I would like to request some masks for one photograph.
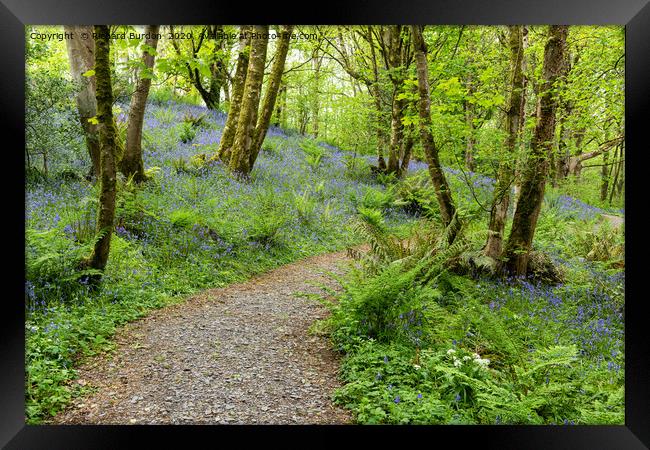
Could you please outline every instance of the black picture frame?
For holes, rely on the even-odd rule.
[[[647,300],[642,293],[644,245],[641,217],[645,200],[642,189],[644,164],[642,160],[647,141],[645,130],[650,102],[650,5],[647,0],[497,0],[384,1],[269,3],[265,6],[235,2],[199,0],[181,3],[168,0],[134,3],[127,0],[114,0],[105,3],[97,0],[34,1],[0,0],[0,122],[5,169],[1,178],[5,220],[4,260],[10,264],[3,271],[3,325],[0,329],[0,444],[9,449],[78,449],[142,447],[136,441],[144,439],[148,446],[178,447],[198,438],[206,438],[212,447],[223,445],[225,436],[239,438],[243,445],[254,437],[269,445],[272,437],[285,445],[297,444],[299,439],[313,439],[313,434],[319,434],[318,443],[340,445],[354,433],[365,439],[377,439],[386,444],[413,445],[413,439],[422,439],[427,446],[443,446],[512,449],[641,449],[650,447],[650,338],[643,307]],[[207,22],[236,24],[244,23],[343,24],[417,23],[424,24],[560,24],[583,25],[617,24],[626,26],[626,211],[626,253],[626,321],[625,340],[626,362],[625,426],[478,426],[364,427],[342,426],[323,427],[181,426],[26,426],[24,420],[24,218],[24,198],[18,194],[25,187],[21,149],[24,145],[24,25],[177,23],[200,24]],[[8,243],[15,246],[7,255]]]

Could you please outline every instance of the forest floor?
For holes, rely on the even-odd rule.
[[[322,293],[321,285],[337,288],[328,273],[344,273],[347,259],[346,251],[311,257],[260,275],[246,282],[204,291],[189,298],[185,302],[155,311],[145,318],[125,325],[115,336],[116,347],[112,352],[91,358],[81,364],[78,379],[73,382],[89,388],[92,393],[74,400],[67,409],[49,421],[55,424],[338,424],[351,422],[351,414],[331,403],[332,392],[341,385],[337,378],[339,359],[325,335],[310,332],[310,324],[328,314],[327,308],[299,293]]]

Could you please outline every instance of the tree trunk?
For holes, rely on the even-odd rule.
[[[566,124],[567,119],[572,113],[572,108],[569,102],[564,107],[565,112],[559,119],[559,137],[557,155],[557,163],[555,169],[556,175],[555,173],[554,181],[561,180],[567,177],[569,170],[569,161],[571,156],[566,142],[570,139],[570,134]]]
[[[395,92],[393,100],[391,118],[391,133],[387,171],[389,173],[393,173],[399,176],[400,168],[400,152],[403,142],[403,131],[402,114],[404,107],[404,100],[397,100],[397,92]]]
[[[250,156],[250,167],[253,167],[262,145],[267,132],[277,97],[289,47],[290,37],[294,26],[286,26],[281,29],[281,34],[266,91],[256,129]]]
[[[587,153],[582,152],[574,156],[571,156],[568,161],[568,170],[573,174],[579,177],[582,167],[582,163],[587,160],[594,158],[609,151],[613,147],[622,143],[625,136],[621,135],[616,138],[607,140],[600,145],[598,149]]]
[[[614,176],[610,193],[608,202],[611,206],[613,199],[613,197],[618,185],[619,174],[621,170],[623,163],[623,151],[622,153],[623,148],[621,143],[619,159],[620,159],[619,163],[615,165],[614,172]],[[619,189],[620,192],[622,190],[622,186]],[[613,157],[616,158],[616,153]]]
[[[88,266],[95,269],[103,270],[107,264],[110,248],[110,244],[114,223],[116,191],[116,163],[115,159],[116,145],[116,131],[112,111],[113,97],[109,57],[110,49],[109,27],[105,25],[97,25],[93,28],[96,34],[95,45],[95,64],[96,94],[100,132],[101,164],[99,211],[97,220],[96,231],[99,238],[95,244],[93,251],[87,262]]]
[[[402,116],[405,103],[403,99],[398,99],[402,89],[405,77],[404,70],[404,62],[403,58],[405,43],[402,36],[402,26],[398,25],[393,25],[388,27],[385,33],[385,52],[384,52],[386,64],[389,69],[389,77],[393,85],[391,119],[391,131],[388,163],[386,169],[387,173],[393,173],[399,176],[400,164],[399,157],[403,139],[403,129]]]
[[[522,106],[521,108],[522,112],[518,126],[518,131],[520,135],[523,133],[526,121],[526,114],[525,110],[528,87],[528,77],[526,77],[527,69],[527,63],[525,57],[522,62],[522,72],[524,73],[522,93]],[[516,210],[516,205],[519,197],[520,189],[520,174],[521,170],[520,161],[520,157],[516,157],[513,182],[514,205],[513,210],[513,216]],[[523,47],[527,49],[528,43],[528,29],[524,25],[523,32]],[[533,83],[533,89],[535,89],[535,83]],[[522,156],[521,152],[519,156]]]
[[[373,99],[377,115],[376,123],[377,139],[377,146],[378,168],[381,172],[386,171],[387,166],[384,157],[384,150],[386,146],[387,140],[383,123],[384,113],[382,105],[381,92],[379,81],[379,74],[375,47],[372,30],[372,26],[368,26],[366,33],[371,53],[371,59],[373,74],[373,81],[367,80],[367,87]]]
[[[229,58],[229,51],[225,53],[224,48],[226,40],[215,37],[224,34],[223,28],[219,25],[215,25],[213,31],[215,38],[214,57],[214,61],[211,65],[211,75],[209,91],[211,106],[207,108],[216,110],[220,108],[221,97],[220,97],[222,89],[227,90],[227,82],[226,65]],[[218,51],[224,51],[225,55],[217,55]]]
[[[605,152],[603,155],[603,163],[601,169],[601,185],[600,200],[604,202],[607,198],[607,194],[609,190],[609,181],[612,169],[612,168],[608,163],[609,156],[609,152]],[[614,162],[616,159],[616,149],[613,158]]]
[[[224,92],[224,101],[228,106],[230,103],[230,96],[229,85],[229,81],[230,80],[226,79],[222,87],[222,88]]]
[[[278,93],[278,101],[276,101],[276,109],[274,115],[273,126],[278,127],[283,126],[282,122],[282,118],[286,104],[286,93],[287,85],[281,82],[280,87]]]
[[[158,42],[159,25],[146,25],[144,32],[151,36],[145,40],[146,49],[143,52],[142,62],[146,69],[141,72],[137,82],[135,91],[132,97],[128,115],[128,120],[125,151],[120,163],[120,170],[126,177],[133,176],[134,181],[138,183],[145,181],[144,166],[142,154],[142,132],[146,102],[149,92],[153,75],[153,71],[155,54],[149,53],[149,46],[155,52]]]
[[[201,83],[198,77],[199,81],[195,83],[195,86],[205,104],[207,109],[213,110],[217,110],[219,108],[220,100],[220,90],[215,88],[213,84],[217,81],[211,76],[210,83],[210,89],[205,89]]]
[[[65,25],[64,30],[72,35],[73,39],[65,39],[68,54],[72,78],[80,87],[76,100],[79,116],[92,166],[89,173],[91,177],[98,177],[100,173],[100,150],[98,126],[89,122],[90,118],[95,118],[97,114],[96,91],[95,77],[82,75],[95,67],[95,51],[93,38],[82,40],[80,36],[83,32],[88,36],[92,36],[93,26],[71,26]]]
[[[372,88],[373,97],[377,116],[377,121],[376,125],[377,133],[377,145],[378,167],[381,172],[385,171],[387,167],[384,157],[384,150],[387,144],[387,139],[385,130],[383,124],[383,111],[379,86],[376,82]]]
[[[251,45],[250,28],[246,27],[241,27],[240,32],[239,53],[237,62],[236,71],[232,84],[232,101],[230,102],[228,115],[222,133],[218,153],[212,157],[213,160],[219,159],[225,164],[229,164],[231,152],[240,112],[243,93],[248,69],[250,45]]]
[[[621,196],[623,193],[625,178],[625,171],[624,166],[625,162],[624,151],[625,143],[623,140],[620,145],[619,156],[619,160],[618,167],[619,165],[620,178],[616,184],[617,188],[617,196]]]
[[[242,103],[234,139],[229,167],[236,176],[243,178],[248,178],[252,167],[250,163],[257,119],[258,110],[263,79],[268,42],[267,38],[258,37],[252,40],[248,72],[245,82]],[[253,26],[253,33],[268,34],[268,26]]]
[[[226,51],[224,55],[216,55],[217,51],[223,50],[226,39],[217,38],[223,31],[220,26],[215,25],[213,31],[210,26],[204,27],[199,37],[199,41],[196,47],[192,38],[192,58],[197,59],[199,51],[206,38],[206,33],[213,35],[215,40],[214,59],[210,66],[210,74],[209,85],[207,89],[203,86],[203,82],[201,74],[198,68],[192,68],[189,63],[185,63],[188,74],[188,78],[190,82],[198,91],[207,108],[214,110],[219,108],[220,102],[220,92],[227,82],[226,63],[229,59],[229,55]],[[176,40],[172,37],[171,42],[173,47],[178,55],[183,55]],[[174,35],[174,27],[170,24],[170,31]]]
[[[554,25],[549,28],[549,38],[545,46],[543,71],[544,85],[539,99],[537,121],[531,145],[531,157],[522,175],[521,190],[515,214],[513,218],[513,224],[504,253],[506,261],[503,266],[508,272],[524,276],[527,272],[528,261],[538,217],[541,208],[548,171],[549,152],[551,151],[555,129],[555,116],[558,103],[557,95],[553,91],[560,76],[564,59],[568,26],[562,25]]]
[[[400,173],[402,176],[408,172],[408,167],[411,159],[412,149],[414,145],[414,137],[411,131],[409,130],[408,134],[403,146],[401,158]]]
[[[318,50],[315,50],[312,59],[312,66],[314,74],[311,96],[312,122],[312,133],[315,139],[319,134],[319,124],[320,102],[320,96],[319,92],[320,88],[320,70],[322,62],[322,56],[318,57]]]
[[[503,158],[500,165],[494,193],[488,228],[488,238],[484,251],[487,256],[497,259],[501,256],[503,236],[510,200],[510,189],[513,179],[513,168],[509,161],[514,160],[519,133],[521,118],[524,113],[525,99],[523,65],[524,67],[524,39],[525,29],[521,26],[509,26],[510,74],[511,86],[505,123],[506,140],[505,145],[510,157]]]
[[[456,217],[456,210],[450,190],[439,162],[438,151],[431,133],[430,100],[427,59],[427,49],[422,34],[423,26],[411,26],[413,38],[417,71],[419,99],[420,133],[422,142],[437,200],[439,204],[443,224],[448,228],[447,235],[449,244],[453,242],[458,232],[460,223]]]

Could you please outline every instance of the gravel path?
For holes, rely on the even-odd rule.
[[[613,228],[619,228],[623,226],[624,224],[624,218],[620,216],[618,216],[607,214],[602,214],[602,217],[606,220],[604,221],[608,221]]]
[[[109,356],[96,357],[80,366],[78,383],[96,388],[95,393],[77,399],[51,422],[57,424],[339,424],[351,422],[350,414],[332,404],[331,395],[337,386],[338,356],[330,347],[326,337],[309,333],[308,328],[315,320],[326,316],[327,310],[316,301],[296,296],[297,292],[321,292],[313,283],[322,283],[334,288],[335,283],[325,274],[330,271],[340,273],[344,270],[345,252],[317,256],[287,265],[243,283],[202,292],[183,303],[158,310],[143,319],[127,324],[115,335],[116,351]]]

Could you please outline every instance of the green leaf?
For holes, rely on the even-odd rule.
[[[83,73],[82,72],[82,76],[87,77],[91,77],[95,75],[95,71],[96,70],[92,69],[87,71]]]

